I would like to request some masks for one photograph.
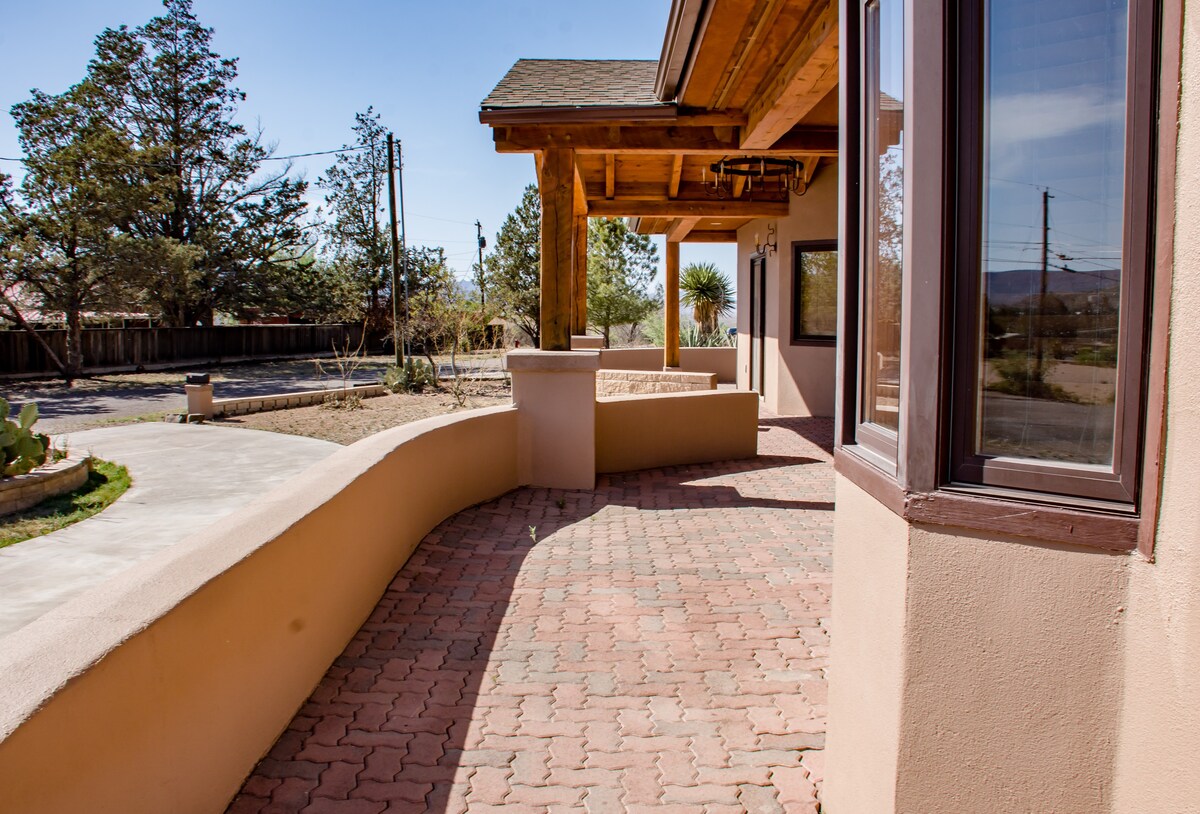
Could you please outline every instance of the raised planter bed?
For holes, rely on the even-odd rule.
[[[86,482],[91,468],[91,457],[84,455],[70,455],[58,462],[41,467],[26,474],[0,479],[0,516],[11,514],[36,505],[45,499],[75,490]]]

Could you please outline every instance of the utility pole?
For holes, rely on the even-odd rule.
[[[1048,237],[1049,233],[1048,212],[1049,199],[1053,197],[1046,188],[1042,193],[1042,237],[1040,283],[1040,296],[1037,304],[1038,310],[1038,317],[1036,323],[1035,350],[1035,364],[1033,380],[1039,384],[1043,381],[1044,369],[1044,315],[1048,285],[1048,272],[1049,264]]]
[[[388,183],[389,201],[391,264],[391,292],[393,324],[393,341],[397,368],[404,365],[404,353],[400,331],[399,318],[399,262],[400,258],[398,241],[396,211],[396,198],[394,140],[393,134],[389,132],[387,138]]]
[[[481,302],[481,307],[486,307],[485,278],[483,260],[483,250],[486,245],[486,241],[482,234],[482,229],[480,221],[476,220],[475,224],[477,229],[477,239],[479,254],[479,265],[478,280]]]
[[[405,353],[411,356],[411,349],[409,341],[409,275],[409,266],[406,245],[406,237],[404,211],[403,173],[402,142],[397,142],[397,146],[400,225],[400,243],[403,266],[404,286],[403,342]]]

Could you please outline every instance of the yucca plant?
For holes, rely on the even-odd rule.
[[[711,335],[718,330],[720,317],[732,313],[734,306],[734,289],[728,277],[717,269],[713,263],[692,263],[682,269],[679,284],[682,303],[692,308],[694,317],[702,334]]]

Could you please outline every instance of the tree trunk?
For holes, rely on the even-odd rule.
[[[66,311],[67,329],[66,342],[67,354],[65,378],[69,384],[82,373],[83,365],[82,340],[82,324],[81,315],[78,307],[72,306]]]

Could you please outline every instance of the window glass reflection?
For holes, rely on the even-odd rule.
[[[903,0],[879,0],[867,7],[868,55],[867,78],[868,120],[868,238],[865,250],[866,269],[863,358],[862,362],[864,381],[863,420],[897,431],[899,423],[901,293],[902,284],[904,153],[904,55]]]
[[[1074,0],[1068,4],[1005,0],[987,5],[981,276],[982,339],[978,371],[978,451],[984,454],[1101,465],[1113,460],[1123,222],[1127,3],[1123,0]]]

